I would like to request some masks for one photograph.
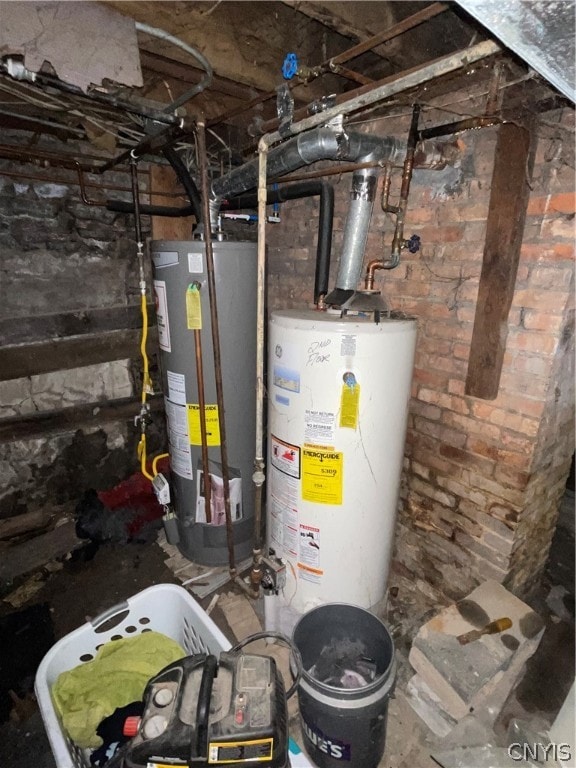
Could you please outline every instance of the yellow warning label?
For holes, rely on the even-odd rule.
[[[357,429],[358,421],[358,415],[360,392],[360,384],[355,384],[351,386],[344,384],[342,388],[340,410],[340,428],[346,428]]]
[[[207,404],[205,407],[205,417],[206,427],[207,445],[211,447],[220,445],[220,437],[219,416],[217,404]],[[190,445],[202,445],[201,435],[200,414],[200,408],[198,404],[187,404],[187,414]]]
[[[273,748],[274,742],[273,738],[267,738],[247,741],[229,742],[210,742],[208,752],[208,765],[244,763],[249,761],[254,763],[273,760]]]
[[[200,293],[197,284],[193,283],[188,286],[186,293],[186,310],[187,328],[193,330],[198,330],[202,328],[201,304],[200,297]]]
[[[336,505],[342,504],[342,489],[343,453],[317,448],[311,448],[303,447],[302,452],[302,500],[318,503]]]

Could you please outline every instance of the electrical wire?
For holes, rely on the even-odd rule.
[[[298,580],[296,572],[293,565],[288,558],[286,561],[290,567],[294,581],[294,591],[289,599],[286,598],[284,587],[282,590],[282,596],[286,599],[287,603],[287,607],[291,607],[292,602],[294,599],[298,591]]]
[[[296,692],[303,669],[303,665],[300,651],[293,641],[281,633],[273,631],[263,631],[248,636],[231,648],[230,652],[235,653],[240,651],[247,645],[258,640],[272,638],[280,641],[290,649],[296,670],[296,675],[291,665],[291,670],[294,677],[293,683],[286,693],[286,698],[289,699]]]
[[[208,87],[212,83],[213,73],[212,66],[206,57],[197,49],[178,38],[163,30],[140,22],[136,22],[136,29],[147,34],[170,43],[180,48],[192,56],[201,65],[205,72],[199,83],[187,91],[166,107],[163,112],[169,112],[174,110]]]

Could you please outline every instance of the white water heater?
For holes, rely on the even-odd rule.
[[[280,595],[268,601],[266,624],[287,630],[292,620],[317,605],[329,602],[346,602],[370,609],[385,595],[392,546],[402,464],[416,340],[416,321],[408,318],[350,316],[310,310],[274,312],[271,317],[269,339],[268,400],[267,539],[269,549],[286,564],[286,583]]]

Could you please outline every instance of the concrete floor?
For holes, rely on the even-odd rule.
[[[573,495],[563,511],[567,521],[559,525],[550,566],[542,589],[531,606],[546,617],[548,627],[538,651],[527,667],[524,677],[507,702],[496,724],[496,736],[502,740],[512,717],[521,717],[538,729],[550,726],[574,677],[574,519]],[[68,564],[62,571],[52,574],[33,601],[50,603],[57,640],[109,606],[155,583],[178,582],[165,565],[166,556],[159,545],[133,545],[102,547],[91,562]],[[399,667],[395,697],[390,700],[385,754],[378,768],[432,768],[438,765],[429,755],[442,744],[411,709],[404,694],[405,686],[412,673],[406,659],[411,640],[418,628],[436,610],[428,598],[415,590],[413,584],[401,584],[394,602],[386,607],[387,623],[395,637]],[[8,723],[0,726],[0,768],[57,768],[52,757],[40,716],[37,712],[22,723]],[[561,597],[567,612],[563,620],[552,614],[545,601],[552,584],[562,584],[568,592]],[[232,642],[233,634],[222,611],[217,606],[211,616]],[[205,606],[211,600],[208,596],[201,602]]]

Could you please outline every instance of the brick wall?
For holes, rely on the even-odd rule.
[[[545,564],[574,445],[574,383],[573,360],[574,223],[573,112],[549,113],[538,129],[539,143],[516,286],[509,318],[508,338],[498,398],[490,402],[466,396],[464,391],[481,268],[497,127],[459,136],[462,155],[458,166],[440,171],[414,171],[404,235],[419,234],[423,248],[414,255],[405,252],[399,267],[391,272],[377,272],[377,283],[390,306],[417,316],[419,330],[396,543],[395,570],[448,597],[460,597],[485,578],[495,578],[522,594],[536,584]],[[308,306],[311,301],[317,220],[315,203],[307,199],[282,206],[283,224],[269,228],[269,308]],[[388,256],[394,222],[375,204],[365,260]],[[336,181],[335,253],[338,257],[351,176]],[[382,135],[407,135],[407,118],[372,121],[367,130]],[[453,119],[441,111],[426,111],[425,122],[433,125]],[[392,184],[391,203],[399,189],[399,170]]]

